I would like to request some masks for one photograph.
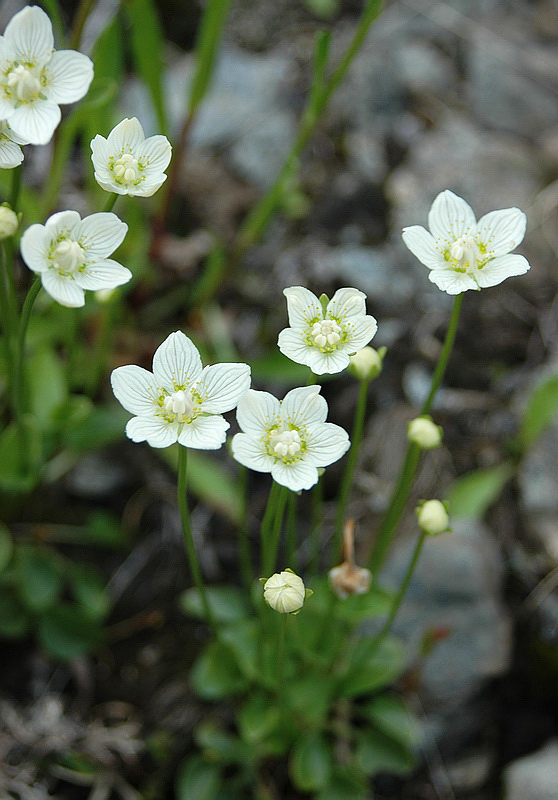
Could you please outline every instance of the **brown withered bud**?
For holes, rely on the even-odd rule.
[[[355,525],[354,520],[348,519],[345,524],[344,531],[344,553],[345,559],[342,564],[330,570],[328,574],[329,582],[332,589],[340,599],[344,599],[351,595],[366,593],[370,588],[372,576],[368,569],[356,566],[354,562],[354,529]]]

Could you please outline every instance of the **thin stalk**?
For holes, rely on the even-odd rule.
[[[14,341],[13,337],[16,332],[11,311],[10,288],[9,274],[11,270],[8,264],[8,258],[6,249],[3,245],[1,249],[2,272],[0,276],[0,311],[4,336],[4,343],[6,355],[6,361],[8,369],[8,375],[14,376],[14,362],[15,358],[14,349]],[[12,388],[12,396],[14,395],[13,386]]]
[[[242,504],[238,533],[239,533],[238,545],[239,561],[241,573],[246,590],[250,591],[253,578],[250,550],[249,534],[248,527],[248,470],[244,467],[240,467],[240,476]]]
[[[280,714],[282,715],[284,710],[284,696],[285,674],[286,631],[287,620],[288,614],[281,614],[278,648],[277,665],[277,702]]]
[[[104,212],[108,212],[112,211],[120,195],[116,193],[110,193],[106,203],[103,209]]]
[[[369,567],[377,578],[385,560],[397,525],[406,507],[413,480],[420,457],[421,450],[417,444],[409,443],[403,464],[391,497],[390,503],[384,515],[369,562]],[[429,393],[421,409],[421,415],[428,414],[445,373],[456,335],[463,298],[463,293],[455,297],[451,317],[439,360],[433,376]]]
[[[216,639],[220,640],[219,629],[209,603],[192,533],[187,498],[187,448],[178,444],[178,502],[184,535],[185,547],[192,575],[200,597],[206,618]]]
[[[296,557],[297,541],[297,495],[293,492],[289,492],[287,499],[287,517],[286,562],[287,566],[296,571],[296,565],[295,561]]]
[[[87,20],[95,4],[95,0],[81,0],[80,4],[74,18],[72,32],[70,42],[70,49],[74,50],[78,50],[80,45],[84,27]]]
[[[261,541],[261,574],[267,578],[271,576],[266,571],[267,565],[271,559],[269,551],[271,546],[271,528],[275,515],[278,496],[281,488],[276,482],[272,480],[267,503],[262,522],[260,531]]]
[[[9,204],[13,210],[16,210],[18,205],[22,182],[23,166],[22,164],[12,170],[12,185],[9,200]]]
[[[115,304],[111,298],[104,305],[101,310],[101,317],[94,347],[94,351],[92,357],[92,363],[86,383],[86,392],[92,399],[96,393],[100,382],[105,371],[111,344],[111,337],[115,312]]]
[[[268,551],[269,561],[266,565],[266,575],[271,575],[276,565],[280,536],[289,490],[281,486],[277,501],[276,511],[270,537],[270,546]]]
[[[350,448],[340,490],[332,550],[333,560],[332,565],[338,564],[341,556],[343,530],[347,506],[355,470],[358,459],[362,438],[366,413],[368,381],[360,380],[359,393],[354,419]]]
[[[314,576],[318,573],[319,565],[319,559],[321,547],[321,532],[323,516],[323,483],[320,477],[318,483],[311,489],[311,531],[310,538],[311,548],[309,570],[310,576]]]
[[[14,381],[16,389],[16,402],[19,415],[26,409],[24,380],[25,339],[33,305],[42,287],[41,279],[38,275],[31,286],[23,304],[19,326],[18,339],[18,353]]]

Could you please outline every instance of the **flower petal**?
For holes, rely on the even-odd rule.
[[[146,180],[136,186],[131,185],[125,188],[125,193],[135,196],[150,197],[160,188],[167,178],[166,174],[163,174],[154,178],[146,177]]]
[[[177,441],[178,433],[178,424],[174,423],[169,423],[157,417],[143,417],[140,416],[131,418],[126,426],[126,434],[133,442],[141,442],[146,441],[151,446],[155,448],[162,448],[167,447],[173,444]]]
[[[172,153],[172,148],[168,139],[163,135],[156,135],[148,138],[142,143],[139,149],[139,156],[146,165],[149,174],[154,174],[163,173],[170,161]]]
[[[250,387],[250,368],[247,364],[235,363],[221,363],[204,368],[195,389],[196,393],[201,396],[201,409],[207,413],[220,414],[235,408],[240,398]]]
[[[297,492],[303,490],[309,489],[317,483],[319,478],[318,471],[316,467],[303,460],[290,464],[279,461],[272,467],[271,474],[274,480],[279,484],[288,488],[293,491]]]
[[[300,329],[286,328],[279,333],[277,344],[281,353],[296,363],[308,365],[308,354],[313,348],[307,344]]]
[[[83,269],[75,273],[75,282],[85,290],[90,290],[111,289],[126,283],[132,278],[132,274],[130,270],[111,259],[104,259],[88,265]]]
[[[313,385],[312,386],[302,387],[291,390],[286,395],[281,405],[281,418],[284,423],[288,423],[298,428],[303,427],[312,423],[323,423],[327,416],[328,408],[327,403],[320,393],[321,386]]]
[[[474,230],[476,223],[476,218],[473,211],[467,202],[449,190],[445,190],[438,195],[433,202],[428,217],[429,228],[434,238],[446,243],[451,243],[469,231]]]
[[[270,472],[275,462],[275,458],[269,455],[263,446],[262,441],[244,433],[238,433],[233,438],[231,443],[233,456],[239,463],[248,468],[258,472]]]
[[[47,84],[45,88],[45,93],[48,99],[59,104],[73,103],[83,98],[87,93],[93,77],[93,63],[86,55],[72,50],[61,50],[53,53],[47,68]]]
[[[155,352],[153,360],[153,371],[158,384],[172,392],[190,386],[197,381],[202,371],[202,364],[198,350],[187,336],[179,330],[170,334]]]
[[[337,290],[327,305],[326,314],[326,318],[333,318],[342,323],[345,319],[349,319],[353,317],[363,317],[366,313],[366,307],[365,303],[366,295],[359,290],[352,288],[342,288]]]
[[[47,293],[63,306],[72,307],[79,307],[83,306],[85,302],[84,291],[70,275],[61,275],[55,269],[50,269],[41,273],[41,279],[43,287]]]
[[[339,459],[346,453],[350,446],[350,442],[347,432],[339,426],[332,423],[322,423],[308,426],[305,439],[307,450],[306,457],[308,462],[317,467],[324,467],[335,462]]]
[[[48,218],[45,224],[45,228],[50,238],[51,242],[59,237],[65,237],[74,238],[74,234],[81,222],[80,214],[76,211],[68,210],[55,213]]]
[[[111,375],[111,385],[116,398],[126,410],[133,414],[147,416],[151,416],[158,407],[159,392],[155,384],[155,378],[152,373],[136,365],[127,365],[114,369]]]
[[[49,18],[45,12],[37,6],[27,6],[13,17],[6,27],[4,36],[13,49],[15,57],[19,61],[42,65],[50,58],[54,45],[52,26]]]
[[[21,105],[14,109],[9,118],[9,124],[15,133],[35,145],[43,145],[49,142],[61,118],[60,109],[56,103],[46,100],[39,100],[34,102]]]
[[[350,323],[343,326],[347,339],[343,345],[344,352],[352,354],[368,344],[377,331],[378,327],[377,321],[371,315],[366,315],[365,317]]]
[[[21,238],[20,247],[22,257],[27,266],[34,272],[45,272],[49,267],[48,256],[48,252],[52,239],[52,237],[43,225],[36,223],[25,230]]]
[[[322,353],[320,349],[316,347],[314,348],[309,348],[308,360],[306,362],[314,374],[320,375],[323,374],[334,374],[343,371],[349,364],[349,353],[342,350],[336,350],[330,353]]]
[[[493,211],[483,216],[477,224],[477,237],[487,248],[487,257],[491,258],[505,255],[515,249],[524,238],[526,226],[526,216],[519,208],[510,208]]]
[[[478,286],[475,280],[469,275],[465,273],[460,273],[450,269],[444,270],[432,270],[429,274],[429,280],[435,284],[441,289],[451,295],[456,295],[471,289],[477,290]]]
[[[226,440],[226,432],[230,426],[228,422],[221,416],[216,415],[206,417],[202,416],[195,418],[192,422],[184,424],[184,426],[178,437],[179,443],[184,446],[196,449],[209,450],[219,449]]]
[[[137,118],[134,117],[130,119],[126,118],[116,125],[110,133],[107,140],[111,155],[119,155],[123,152],[131,152],[137,155],[141,152],[139,148],[144,144],[145,136],[142,125]]]
[[[5,138],[0,135],[0,169],[11,169],[16,167],[23,162],[24,156],[23,152],[18,144]]]
[[[305,329],[313,324],[317,320],[323,319],[323,313],[321,305],[317,297],[310,291],[304,287],[298,286],[284,288],[283,293],[287,300],[287,305],[289,324],[293,329]]]
[[[271,428],[279,424],[280,414],[280,402],[271,393],[249,389],[239,399],[237,407],[237,421],[242,431],[254,437],[259,438]]]
[[[530,264],[523,256],[515,254],[509,254],[495,258],[487,263],[483,268],[474,273],[479,286],[483,288],[494,286],[499,284],[509,277],[521,275],[527,272],[530,268]]]
[[[116,214],[109,212],[98,212],[83,219],[75,232],[75,236],[83,249],[87,251],[87,257],[100,258],[105,258],[111,255],[122,243],[128,230],[127,224],[121,221]]]
[[[444,257],[437,247],[434,238],[426,229],[421,226],[415,225],[403,229],[402,234],[403,241],[407,247],[416,257],[419,261],[430,269],[441,269],[445,267],[446,263]]]

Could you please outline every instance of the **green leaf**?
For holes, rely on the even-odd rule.
[[[194,734],[195,741],[205,752],[206,756],[212,760],[219,760],[225,763],[249,763],[253,758],[253,749],[236,736],[224,730],[212,720],[206,720],[196,727]]]
[[[243,620],[228,626],[222,630],[222,635],[223,641],[227,643],[229,650],[229,657],[235,657],[237,665],[241,672],[250,680],[255,678],[258,672],[258,664],[259,642],[261,634],[258,624],[255,620]]]
[[[35,418],[30,415],[24,415],[21,430],[15,422],[8,425],[0,434],[0,488],[5,491],[17,493],[30,491],[38,482],[42,456],[42,437],[40,428]]]
[[[18,547],[17,556],[18,588],[20,597],[25,606],[33,611],[40,612],[51,607],[57,602],[62,590],[62,579],[57,562],[57,556],[49,550],[39,550],[26,546]]]
[[[231,655],[228,648],[216,642],[211,642],[200,655],[193,666],[190,676],[192,687],[199,697],[209,700],[215,700],[239,693],[246,689],[247,683]]]
[[[43,647],[52,655],[62,660],[70,660],[78,657],[94,649],[100,644],[102,637],[102,629],[97,622],[92,619],[90,615],[78,606],[66,605],[61,605],[47,611],[38,621],[38,637]]]
[[[105,582],[101,575],[89,567],[81,566],[74,566],[68,575],[72,588],[73,593],[76,600],[93,619],[103,619],[109,612],[111,605],[111,600],[106,590]]]
[[[88,517],[87,524],[82,534],[82,543],[116,549],[121,549],[126,544],[127,538],[120,521],[116,516],[108,512],[99,510],[94,512]]]
[[[193,114],[197,107],[204,97],[210,84],[213,75],[217,53],[228,11],[230,0],[208,0],[204,10],[203,16],[200,24],[198,38],[196,42],[196,69],[191,88],[188,107],[189,113]]]
[[[519,438],[520,444],[524,450],[533,445],[537,439],[558,413],[558,375],[554,375],[545,380],[535,388],[530,397],[522,417]]]
[[[27,613],[10,592],[4,587],[0,587],[0,636],[8,638],[19,638],[24,636],[27,632],[29,625],[29,618]]]
[[[175,785],[176,800],[219,800],[221,785],[220,769],[217,765],[209,763],[202,757],[194,756],[182,762],[178,770]]]
[[[298,385],[306,383],[310,374],[308,367],[293,362],[277,350],[272,350],[262,358],[254,359],[249,361],[254,379],[261,381],[273,380],[287,386]]]
[[[115,405],[100,406],[92,409],[90,414],[78,421],[65,431],[63,442],[68,449],[80,453],[100,448],[125,439],[125,426],[131,415],[120,407]]]
[[[385,614],[390,610],[392,602],[392,598],[391,594],[383,589],[372,587],[369,591],[361,595],[353,595],[336,603],[336,616],[356,624]]]
[[[313,726],[317,726],[323,723],[328,716],[335,692],[335,679],[331,676],[316,672],[317,673],[308,673],[298,677],[296,681],[290,681],[285,687],[285,700],[292,713],[303,718],[306,723]]]
[[[315,800],[367,800],[368,796],[367,783],[363,775],[359,774],[355,767],[335,767],[329,782],[315,797]]]
[[[64,365],[53,348],[42,347],[37,351],[26,367],[28,384],[31,401],[31,411],[39,422],[43,430],[51,426],[54,412],[69,397]]]
[[[397,775],[407,775],[416,767],[417,759],[413,752],[399,742],[377,730],[371,729],[357,732],[356,761],[359,767],[368,775],[373,776],[379,773],[387,773]]]
[[[371,692],[390,685],[400,676],[406,665],[406,657],[404,645],[395,638],[386,638],[376,648],[370,640],[364,639],[360,642],[349,665],[348,672],[341,682],[340,690],[342,697],[353,697]],[[367,651],[372,651],[368,655]]]
[[[457,479],[452,485],[449,495],[449,506],[451,516],[455,518],[481,518],[490,506],[499,496],[504,486],[513,474],[514,470],[512,465],[507,462],[494,467],[472,471]]]
[[[13,550],[13,543],[10,532],[4,524],[0,522],[0,573],[4,570],[12,558]]]
[[[159,133],[168,135],[168,124],[163,87],[165,45],[164,38],[156,6],[152,0],[127,0],[124,7],[131,24],[131,43],[134,62],[138,73],[148,88],[157,118]]]
[[[237,715],[238,727],[243,740],[249,744],[253,744],[261,741],[273,732],[279,722],[280,716],[278,708],[270,703],[270,699],[268,695],[262,693],[251,695],[243,704],[240,708]]]
[[[402,745],[409,747],[415,746],[420,741],[420,733],[417,721],[412,715],[403,699],[395,695],[386,693],[374,698],[373,700],[359,708],[359,712],[383,733]]]
[[[216,621],[226,623],[241,620],[248,616],[248,607],[241,590],[233,586],[211,586],[206,591],[207,597],[210,608]],[[184,613],[198,618],[205,619],[205,614],[202,602],[197,588],[193,587],[180,594],[179,603],[181,609]]]
[[[316,731],[312,731],[305,734],[296,741],[292,749],[289,764],[289,773],[293,782],[297,788],[303,791],[313,791],[321,789],[327,784],[331,771],[332,757],[328,743],[324,735]]]

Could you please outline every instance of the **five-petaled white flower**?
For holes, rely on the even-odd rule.
[[[405,244],[418,259],[431,270],[428,279],[449,294],[454,296],[470,289],[476,290],[497,285],[509,277],[525,274],[531,267],[523,256],[511,253],[523,240],[526,224],[526,215],[519,208],[510,208],[493,211],[485,215],[477,222],[473,211],[467,202],[449,190],[445,190],[435,198],[428,216],[429,231],[418,225],[404,228],[402,234]]]
[[[229,423],[220,415],[234,408],[250,384],[250,367],[241,363],[226,363],[203,367],[198,350],[184,333],[177,331],[169,335],[156,351],[153,358],[153,373],[135,365],[123,366],[114,370],[111,377],[113,392],[125,409],[135,415],[126,425],[126,435],[135,442],[147,441],[152,447],[163,448],[178,442],[187,447],[198,449],[219,449],[224,442]]]
[[[24,155],[21,146],[30,143],[13,132],[6,121],[2,120],[0,123],[0,169],[11,169],[20,165],[24,159]]]
[[[40,274],[43,287],[60,304],[71,307],[82,307],[85,301],[84,290],[112,289],[129,281],[133,275],[128,269],[108,257],[124,240],[128,226],[113,213],[99,212],[82,219],[77,211],[63,211],[52,215],[44,225],[34,223],[24,233],[21,240],[21,251],[23,259],[31,270]]]
[[[148,197],[154,194],[167,178],[164,172],[170,161],[172,149],[169,140],[164,135],[156,135],[146,139],[142,126],[137,118],[124,119],[112,130],[106,139],[100,135],[96,135],[91,142],[92,158],[95,171],[95,179],[104,190],[122,195],[134,195]]]
[[[37,6],[27,6],[14,16],[8,24],[3,37],[0,37],[0,119],[7,121],[14,134],[30,143],[39,145],[48,143],[61,118],[59,104],[72,103],[82,98],[87,92],[93,76],[93,64],[87,56],[72,50],[55,51],[51,22],[45,12]]]
[[[242,432],[235,435],[232,441],[232,450],[234,458],[248,468],[261,472],[270,472],[276,482],[294,491],[311,488],[318,480],[318,469],[339,460],[351,445],[346,431],[339,426],[325,422],[328,409],[326,401],[319,393],[321,387],[314,385],[290,390],[282,402],[267,392],[249,390],[238,402],[237,419]]]
[[[283,290],[287,300],[288,317],[290,326],[279,333],[278,345],[281,352],[295,362],[307,365],[315,374],[334,373],[340,372],[348,366],[351,355],[369,343],[377,329],[377,321],[371,316],[366,315],[365,301],[366,295],[355,288],[343,288],[338,290],[324,308],[319,299],[305,287],[295,286]]]

